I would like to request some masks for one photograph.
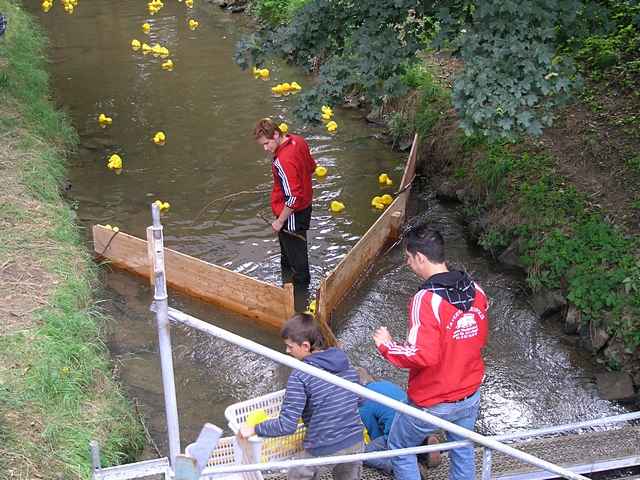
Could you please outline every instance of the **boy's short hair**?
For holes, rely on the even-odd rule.
[[[311,345],[311,351],[324,349],[324,338],[313,316],[305,313],[297,313],[287,320],[281,331],[281,337],[294,342],[299,345],[306,341]]]
[[[256,140],[260,139],[262,137],[269,139],[273,139],[276,131],[281,135],[283,134],[278,125],[269,118],[263,118],[257,122],[254,131],[254,136]]]
[[[405,236],[405,247],[407,251],[413,255],[417,253],[421,253],[430,261],[434,263],[445,263],[445,257],[444,240],[439,231],[425,224],[421,224],[409,229]]]

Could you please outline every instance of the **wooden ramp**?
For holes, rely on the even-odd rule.
[[[172,250],[165,248],[165,257],[167,284],[174,289],[216,305],[278,328],[294,313],[293,285],[289,284],[282,288]],[[152,280],[152,270],[147,241],[121,232],[116,233],[101,225],[95,225],[93,229],[94,249],[98,255],[107,259],[118,267]]]

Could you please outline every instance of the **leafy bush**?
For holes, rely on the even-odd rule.
[[[257,0],[252,5],[252,10],[256,16],[271,26],[276,26],[290,21],[295,11],[305,4],[309,0]]]

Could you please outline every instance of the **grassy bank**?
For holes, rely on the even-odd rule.
[[[7,32],[0,39],[0,170],[5,181],[0,193],[0,288],[4,295],[0,308],[0,478],[89,478],[88,441],[98,439],[103,447],[103,462],[109,464],[124,460],[141,449],[143,436],[132,409],[112,379],[107,350],[101,340],[104,319],[95,307],[93,290],[97,285],[93,264],[81,244],[73,213],[61,198],[60,188],[65,172],[65,157],[77,142],[76,135],[67,117],[52,106],[44,56],[46,39],[38,27],[14,0],[0,0],[0,10],[8,19]]]

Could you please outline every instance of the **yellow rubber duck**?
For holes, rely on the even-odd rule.
[[[255,427],[257,425],[269,419],[267,412],[263,409],[259,409],[253,411],[248,414],[244,424]]]
[[[280,131],[284,134],[286,134],[287,133],[289,129],[287,124],[283,122],[278,127]]]
[[[163,202],[160,200],[156,200],[154,203],[154,204],[159,206],[160,212],[165,212],[169,210],[170,206],[169,202]]]
[[[335,200],[330,203],[330,210],[334,213],[339,213],[343,211],[345,207],[345,205],[341,202]]]
[[[197,29],[199,25],[199,22],[193,19],[189,19],[188,24],[189,27],[192,31]]]
[[[317,303],[316,299],[313,299],[309,304],[305,313],[308,313],[312,315],[315,315],[317,310]]]
[[[337,130],[338,126],[336,122],[334,121],[329,121],[326,125],[327,130],[329,133],[333,133]]]
[[[174,67],[174,65],[171,59],[170,59],[163,63],[162,64],[162,69],[168,71],[172,71]]]
[[[290,87],[291,90],[294,91],[300,91],[302,88],[298,83],[294,81],[295,82],[291,82]]]
[[[142,30],[145,34],[149,34],[151,30],[151,25],[148,23],[146,22],[142,24]]]
[[[123,167],[123,161],[121,157],[117,154],[112,154],[109,158],[108,162],[107,167],[112,170],[121,170]]]
[[[155,57],[158,57],[163,51],[163,47],[158,43],[157,43],[152,46],[152,52]]]
[[[374,196],[371,201],[371,206],[375,206],[374,207],[378,204],[381,204],[382,202],[382,198],[379,196]]]
[[[386,186],[391,185],[394,183],[393,182],[387,173],[383,173],[379,175],[378,179],[379,183],[382,186]]]
[[[269,69],[265,68],[263,69],[259,69],[258,74],[259,78],[265,80],[269,79],[270,75],[270,73]]]
[[[98,117],[98,121],[100,125],[100,126],[105,127],[112,124],[112,118],[107,116],[103,113],[100,113]]]
[[[152,52],[153,48],[149,45],[145,43],[142,43],[142,53],[146,55]]]
[[[185,0],[185,5],[189,8],[193,8],[193,0]]]
[[[159,51],[159,54],[160,58],[167,58],[170,54],[170,50],[165,47],[161,47]]]
[[[326,105],[323,105],[321,108],[321,112],[324,113],[329,114],[327,115],[331,116],[333,115],[333,111],[331,107]]]
[[[318,177],[322,177],[326,176],[327,172],[327,168],[323,166],[317,166],[315,170],[315,175]]]
[[[52,2],[48,1],[45,0],[41,5],[43,12],[46,13],[50,10],[53,4]]]
[[[284,93],[281,83],[271,88],[272,92],[275,94],[280,95]]]
[[[393,198],[392,196],[388,194],[385,194],[380,197],[383,204],[387,206],[388,205],[389,205],[393,202]]]
[[[325,112],[321,113],[321,117],[322,121],[326,122],[330,121],[332,117],[332,113],[323,113]]]
[[[133,39],[131,42],[131,46],[134,51],[136,51],[140,49],[142,45],[140,41],[136,39]]]
[[[156,145],[164,145],[166,141],[166,136],[164,132],[160,131],[159,131],[154,135],[153,140]]]

